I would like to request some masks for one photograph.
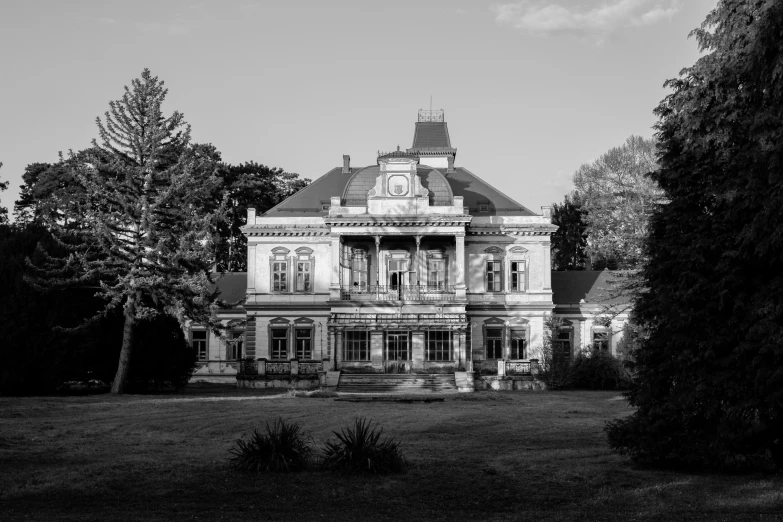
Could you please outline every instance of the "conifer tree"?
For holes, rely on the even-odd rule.
[[[586,261],[587,230],[586,217],[587,212],[583,207],[582,201],[579,193],[575,192],[566,196],[562,204],[552,203],[552,223],[558,226],[558,230],[553,234],[551,242],[553,270],[584,270]]]
[[[7,208],[0,206],[0,224],[6,223],[8,220],[8,212]],[[0,182],[0,192],[8,189],[9,182]],[[2,162],[0,162],[0,168],[2,168]]]
[[[213,234],[222,215],[219,192],[220,182],[216,174],[219,157],[212,146],[195,146],[190,143],[190,128],[179,111],[165,118],[161,107],[167,93],[163,83],[144,69],[140,78],[134,79],[120,100],[110,102],[104,121],[97,117],[99,138],[80,160],[62,163],[72,168],[89,197],[80,208],[80,227],[58,231],[66,244],[69,236],[78,236],[78,241],[71,241],[71,254],[64,265],[58,265],[53,258],[46,268],[50,283],[98,282],[108,308],[122,308],[124,317],[123,342],[117,371],[111,393],[122,393],[126,380],[135,328],[138,322],[164,312],[203,323],[214,324],[211,312],[217,298],[210,273],[214,259]]]
[[[636,316],[646,335],[633,350],[637,378],[628,398],[637,412],[608,426],[610,446],[642,463],[722,469],[783,469],[783,216],[783,3],[778,0],[721,0],[695,33],[704,56],[666,85],[674,91],[657,107],[660,169],[653,175],[668,199],[652,214],[646,248],[649,260],[642,272],[647,288],[637,301]]]

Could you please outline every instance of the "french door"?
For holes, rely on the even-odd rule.
[[[384,368],[387,373],[401,373],[409,370],[411,357],[410,331],[388,331],[385,336],[384,357]]]

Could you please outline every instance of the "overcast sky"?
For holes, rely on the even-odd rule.
[[[194,141],[213,143],[229,163],[255,161],[315,179],[341,163],[342,154],[351,154],[353,166],[374,165],[377,151],[410,147],[418,108],[444,108],[458,167],[464,166],[534,211],[559,200],[572,188],[572,172],[633,134],[651,137],[655,120],[652,111],[667,93],[661,84],[698,59],[697,43],[686,35],[701,23],[718,0],[544,0],[514,1],[452,0],[340,1],[202,0],[132,1],[0,0],[0,163],[0,180],[10,180],[11,188],[0,195],[0,203],[11,211],[26,164],[57,161],[58,151],[85,149],[97,135],[96,120],[146,66],[170,89],[163,113],[179,110],[192,126]]]

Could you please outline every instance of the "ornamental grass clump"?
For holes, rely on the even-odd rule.
[[[228,451],[232,454],[230,460],[234,467],[240,470],[260,473],[265,471],[280,472],[300,471],[306,469],[313,461],[312,438],[295,422],[287,422],[279,418],[272,425],[266,424],[266,434],[254,429],[248,440],[238,439],[235,446]]]
[[[336,441],[328,441],[325,445],[322,461],[322,469],[332,471],[369,473],[376,474],[399,473],[405,472],[408,468],[409,464],[400,451],[400,443],[389,437],[381,438],[383,430],[364,418],[356,418],[353,427],[343,428],[340,433],[333,432],[337,439]]]

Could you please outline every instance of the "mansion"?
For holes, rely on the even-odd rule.
[[[555,231],[549,206],[533,212],[455,162],[458,150],[452,146],[443,111],[419,111],[411,148],[378,153],[376,165],[352,167],[350,157],[300,191],[262,215],[250,209],[243,230],[248,240],[247,273],[226,274],[218,283],[224,300],[244,303],[220,314],[225,324],[235,327],[223,339],[199,327],[190,328],[189,337],[199,356],[199,368],[193,378],[207,380],[247,373],[258,375],[304,375],[322,372],[356,374],[452,374],[469,371],[501,375],[533,375],[543,344],[546,317],[552,314],[564,320],[554,347],[561,354],[571,354],[586,345],[613,352],[619,340],[623,317],[599,322],[601,288],[607,282],[605,272],[552,272],[550,258],[550,235]]]

